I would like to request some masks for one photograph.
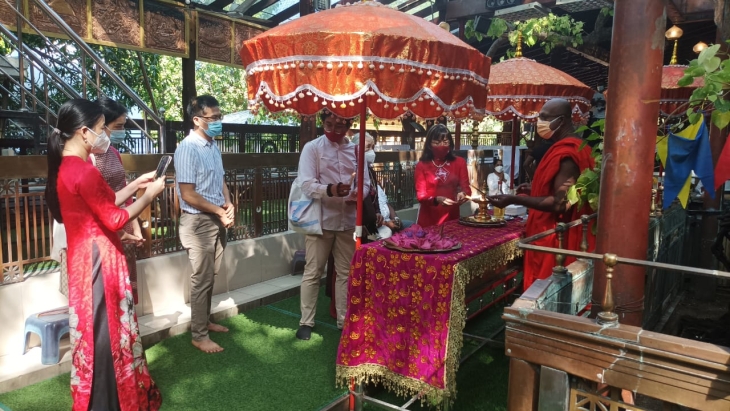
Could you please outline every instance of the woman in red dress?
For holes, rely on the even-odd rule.
[[[126,261],[118,233],[131,218],[136,218],[164,188],[164,180],[136,182],[115,194],[95,167],[86,161],[90,153],[104,153],[110,142],[103,130],[104,117],[99,106],[87,100],[75,99],[65,103],[59,111],[57,128],[53,130],[48,141],[48,178],[46,190],[46,201],[55,220],[65,224],[68,248],[70,334],[73,352],[71,375],[71,388],[74,411],[119,410],[125,411],[158,410],[161,404],[161,396],[148,371],[134,308]],[[117,198],[125,199],[145,185],[148,191],[126,209],[119,208]]]
[[[447,221],[459,219],[460,215],[459,206],[467,201],[471,193],[466,162],[463,158],[454,155],[454,141],[446,126],[442,124],[436,124],[428,131],[421,158],[415,169],[415,179],[417,196],[420,206],[417,222],[420,226],[425,227],[442,224]]]

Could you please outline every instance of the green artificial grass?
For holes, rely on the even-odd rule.
[[[162,392],[163,402],[162,410],[249,410],[254,411],[319,410],[347,391],[335,387],[335,369],[334,364],[340,333],[335,327],[316,327],[309,342],[297,340],[295,334],[299,319],[274,308],[262,307],[228,319],[221,322],[231,330],[224,334],[215,334],[211,337],[226,349],[223,353],[213,355],[200,353],[191,345],[189,333],[167,339],[151,347],[146,351],[151,374]],[[0,395],[0,402],[13,411],[52,411],[71,408],[69,385],[69,375],[67,374],[18,390]]]
[[[295,334],[299,321],[299,300],[297,296],[226,319],[222,323],[230,329],[229,333],[211,335],[226,350],[219,354],[203,354],[191,346],[189,333],[167,339],[146,350],[150,371],[163,395],[162,411],[187,410],[316,411],[331,403],[347,391],[335,387],[335,359],[340,337],[335,320],[329,314],[329,300],[321,288],[315,320],[317,324],[309,341],[296,340]],[[482,348],[461,365],[457,375],[457,398],[453,410],[488,411],[506,410],[509,361],[501,349]],[[52,411],[71,408],[68,373],[0,396],[0,411]],[[501,306],[489,310],[467,323],[465,332],[481,336],[490,336],[503,325]],[[407,400],[381,390],[375,397],[393,404],[403,405]],[[462,354],[470,353],[479,345],[475,340],[465,339]],[[429,409],[417,403],[408,409],[416,411]],[[381,408],[367,403],[365,409],[376,410]]]
[[[325,287],[321,287],[317,301],[317,306],[315,316],[315,328],[319,325],[336,327],[336,319],[331,316],[329,309],[331,299],[325,295]],[[295,315],[292,316],[296,318],[296,325],[301,314],[300,307],[300,299],[298,295],[275,303],[269,306],[273,308],[282,310]]]
[[[18,390],[16,390],[0,395],[0,403],[4,404],[6,410],[17,411],[47,411],[70,410],[72,406],[70,391],[70,374],[64,374]]]

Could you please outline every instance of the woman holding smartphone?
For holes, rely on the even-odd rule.
[[[89,159],[100,172],[102,176],[113,191],[118,192],[127,186],[126,175],[119,151],[110,144],[120,144],[126,136],[125,126],[128,112],[126,108],[112,99],[104,97],[96,101],[104,115],[105,121],[103,133],[109,141],[106,151],[90,154]],[[137,257],[137,248],[142,246],[144,241],[138,219],[134,218],[129,221],[120,232],[132,287],[134,303],[138,304],[137,279],[136,263]],[[137,180],[142,181],[148,181],[154,176],[155,171],[143,175]],[[133,203],[132,196],[128,196],[121,205],[126,208]]]
[[[68,248],[70,334],[72,345],[71,391],[74,411],[131,409],[138,410],[159,410],[162,396],[149,374],[134,309],[126,261],[118,232],[132,219],[136,218],[164,188],[164,180],[144,181],[136,187],[129,186],[116,193],[110,188],[97,169],[87,162],[90,153],[104,153],[108,141],[104,132],[104,116],[99,106],[87,100],[75,99],[65,103],[59,110],[57,126],[48,138],[48,178],[46,190],[47,205],[54,219],[65,224]],[[145,194],[125,209],[118,206],[137,189],[147,187]]]

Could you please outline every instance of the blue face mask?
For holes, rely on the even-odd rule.
[[[207,136],[211,138],[214,138],[222,134],[222,122],[220,121],[215,121],[207,123],[207,129],[205,130],[204,131]]]
[[[123,142],[125,140],[126,136],[126,131],[124,130],[111,130],[110,133],[110,139],[112,144],[119,144]]]

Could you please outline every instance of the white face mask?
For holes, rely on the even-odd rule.
[[[503,171],[503,166],[496,166],[494,170],[495,170],[496,173],[502,173]]]
[[[89,130],[92,134],[96,136],[95,140],[91,145],[91,153],[97,154],[101,154],[106,153],[111,143],[111,141],[106,132],[101,132],[103,133],[98,134],[93,130],[89,128]]]
[[[371,165],[373,164],[375,160],[376,154],[373,150],[369,150],[364,153],[365,160],[367,164]]]

